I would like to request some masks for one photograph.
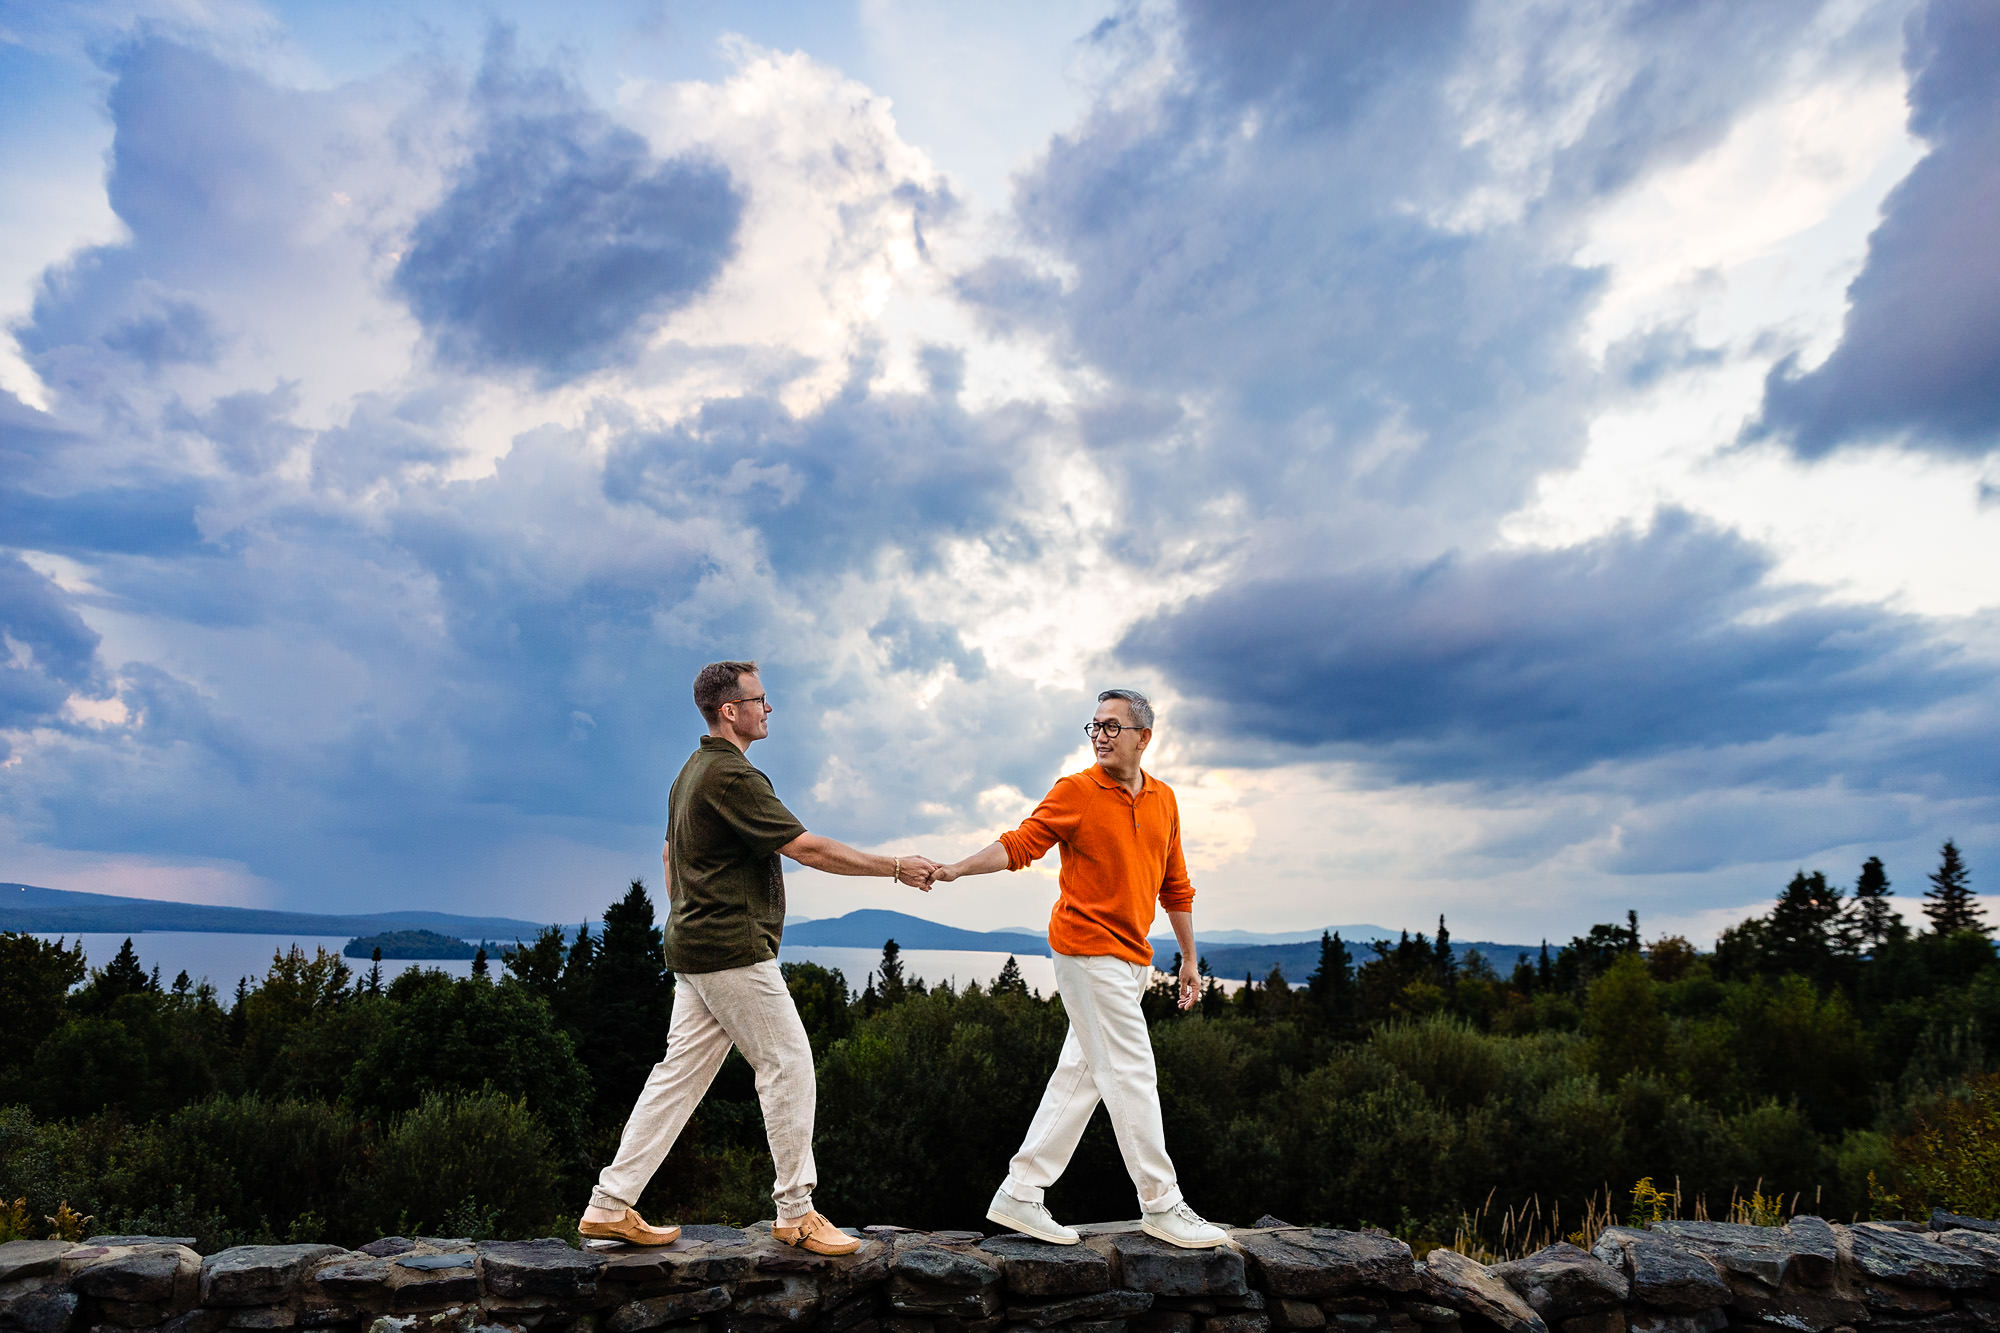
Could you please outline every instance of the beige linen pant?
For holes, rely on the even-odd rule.
[[[1055,1069],[1023,1143],[1012,1160],[1003,1191],[1022,1202],[1038,1203],[1068,1164],[1100,1100],[1106,1106],[1117,1143],[1144,1212],[1171,1210],[1182,1200],[1176,1173],[1165,1147],[1154,1056],[1140,1001],[1150,981],[1150,966],[1108,956],[1082,957],[1054,954],[1055,979],[1071,1023]]]
[[[773,1192],[779,1222],[792,1222],[810,1212],[816,1171],[812,1150],[817,1084],[808,1038],[776,961],[708,973],[678,974],[665,1058],[654,1067],[625,1125],[616,1157],[601,1173],[590,1203],[610,1210],[633,1207],[708,1089],[733,1044],[752,1067],[777,1176]]]

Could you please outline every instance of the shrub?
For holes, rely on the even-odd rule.
[[[501,1235],[534,1235],[563,1207],[550,1132],[523,1100],[488,1088],[469,1094],[426,1093],[414,1109],[396,1118],[374,1152],[369,1176],[361,1190],[359,1230],[371,1234],[456,1234],[478,1239]]]

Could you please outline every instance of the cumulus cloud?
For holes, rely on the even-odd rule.
[[[550,70],[518,70],[504,35],[490,49],[475,92],[479,115],[472,156],[439,205],[419,222],[394,279],[447,358],[468,367],[531,368],[552,381],[570,378],[632,357],[651,317],[685,304],[709,286],[731,253],[744,202],[725,165],[693,155],[656,163],[643,139],[587,105]]]
[[[1769,558],[1742,540],[1668,512],[1645,535],[1625,533],[1574,548],[1445,558],[1422,567],[1235,585],[1135,628],[1123,647],[1202,701],[1214,733],[1245,732],[1288,747],[1331,747],[1369,758],[1407,781],[1506,781],[1567,775],[1597,764],[1757,743],[1786,735],[1821,733],[1864,714],[1915,714],[1989,684],[1992,672],[1938,645],[1922,622],[1863,608],[1786,607],[1783,592],[1764,583]]]
[[[1893,191],[1870,241],[1866,265],[1848,289],[1849,308],[1839,344],[1820,365],[1804,371],[1795,353],[1776,364],[1766,382],[1761,418],[1749,433],[1780,435],[1801,457],[1816,458],[1844,444],[1904,436],[1912,447],[1979,456],[2000,446],[2000,249],[1992,241],[2000,231],[2000,66],[1991,57],[2000,42],[2000,10],[1964,0],[1932,0],[1910,23],[1906,61],[1911,71],[1909,129],[1929,143],[1930,152]]]

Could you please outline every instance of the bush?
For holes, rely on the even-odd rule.
[[[440,1234],[478,1239],[540,1234],[567,1203],[580,1207],[580,1201],[562,1199],[550,1132],[522,1100],[487,1089],[465,1095],[426,1093],[414,1109],[396,1118],[376,1149],[359,1206],[359,1232],[370,1234]]]

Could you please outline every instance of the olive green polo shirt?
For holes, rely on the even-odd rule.
[[[785,891],[778,849],[808,831],[776,796],[770,781],[733,743],[705,735],[671,787],[667,835],[671,905],[664,936],[667,967],[675,973],[705,973],[752,965],[777,958],[785,912]]]

